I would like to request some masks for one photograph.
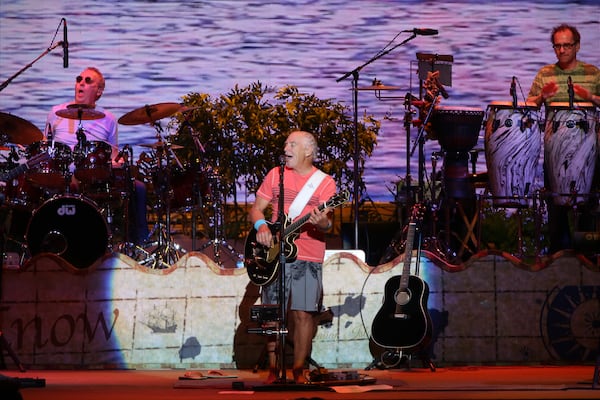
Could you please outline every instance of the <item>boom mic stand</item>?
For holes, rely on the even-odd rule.
[[[357,248],[359,240],[359,196],[360,192],[359,177],[359,163],[360,153],[358,135],[358,88],[359,72],[368,65],[415,38],[417,35],[414,31],[411,36],[400,43],[386,50],[381,51],[365,63],[351,71],[347,72],[335,81],[339,82],[347,78],[352,75],[353,104],[354,132],[354,151],[355,149],[353,168],[353,184],[354,188],[353,192],[354,242],[354,247]]]

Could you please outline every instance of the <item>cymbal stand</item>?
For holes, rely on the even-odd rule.
[[[229,244],[225,238],[224,225],[224,201],[222,193],[222,188],[220,184],[219,171],[219,163],[217,159],[217,166],[213,169],[210,177],[211,185],[212,218],[208,218],[212,221],[212,238],[201,246],[199,250],[200,251],[212,246],[213,250],[214,260],[220,267],[223,267],[223,263],[221,260],[221,253],[220,249],[223,248],[228,251],[231,258],[236,263],[236,267],[243,264],[244,255],[239,253],[234,247]]]
[[[178,244],[173,242],[170,233],[171,223],[170,194],[171,190],[170,181],[170,172],[171,156],[180,166],[181,164],[173,152],[169,144],[163,141],[161,133],[162,129],[159,123],[152,123],[156,128],[159,143],[163,143],[163,146],[158,146],[155,153],[157,160],[157,172],[154,178],[158,201],[156,206],[157,214],[157,221],[148,236],[148,240],[143,246],[143,258],[137,261],[141,264],[154,269],[159,269],[166,268],[178,261],[181,256],[186,251]]]

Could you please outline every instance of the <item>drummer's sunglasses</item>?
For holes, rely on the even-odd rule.
[[[90,84],[94,81],[89,77],[85,77],[85,82],[86,84]],[[76,82],[79,83],[84,79],[82,76],[77,76],[76,78]]]

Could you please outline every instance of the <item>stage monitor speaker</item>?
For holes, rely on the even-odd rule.
[[[354,243],[354,223],[342,223],[342,237],[344,249],[360,249],[364,251],[366,256],[366,263],[371,266],[377,266],[382,256],[396,233],[400,228],[399,222],[371,222],[369,223],[359,223],[358,228],[358,247]]]

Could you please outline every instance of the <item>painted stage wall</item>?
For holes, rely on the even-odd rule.
[[[188,253],[169,269],[153,270],[140,266],[124,255],[112,254],[86,270],[74,269],[54,255],[36,257],[22,270],[3,270],[0,327],[23,364],[33,368],[251,368],[261,364],[264,336],[247,332],[257,324],[250,320],[250,306],[258,304],[258,287],[249,282],[245,269],[220,269],[203,253]],[[578,363],[595,361],[600,333],[597,328],[600,312],[600,273],[578,262],[576,258],[565,256],[536,272],[516,267],[503,258],[488,256],[468,266],[454,269],[442,268],[423,256],[419,264],[421,275],[431,288],[428,310],[433,322],[433,343],[428,353],[436,365],[527,363],[563,361]],[[338,253],[328,258],[324,266],[325,297],[324,304],[333,314],[332,320],[320,324],[314,340],[312,359],[326,368],[366,368],[384,351],[369,340],[371,324],[382,303],[384,285],[390,277],[402,273],[403,256],[373,269],[349,253]],[[9,369],[13,362],[5,356]]]

